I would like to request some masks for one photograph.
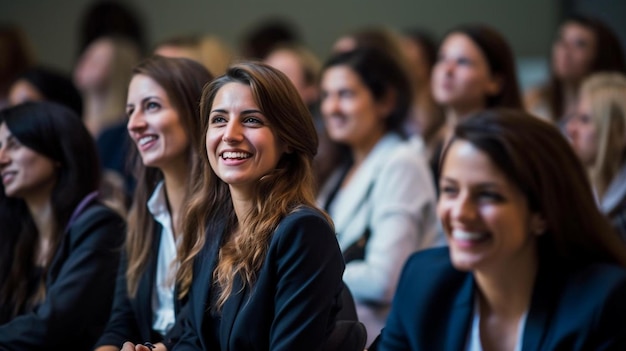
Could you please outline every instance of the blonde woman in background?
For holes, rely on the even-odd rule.
[[[587,170],[602,212],[606,214],[623,239],[626,239],[626,76],[617,72],[610,73],[596,73],[584,81],[581,87],[580,99],[576,112],[567,122],[566,130],[574,150],[585,166]]]
[[[217,37],[213,35],[192,35],[188,36],[178,36],[167,39],[158,44],[154,51],[155,54],[167,57],[185,57],[196,61],[204,65],[214,76],[218,76],[224,73],[233,60],[233,54],[231,49]]]

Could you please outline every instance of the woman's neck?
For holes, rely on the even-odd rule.
[[[474,113],[479,112],[486,107],[482,105],[472,105],[474,106],[452,107],[448,107],[446,110],[446,123],[452,124],[454,126],[464,120],[470,116]]]
[[[38,233],[35,256],[34,258],[37,266],[46,266],[49,259],[54,237],[54,232],[58,229],[50,196],[39,196],[37,197],[31,197],[25,200],[31,216],[33,220]]]
[[[575,109],[578,103],[579,94],[580,82],[576,81],[570,82],[564,82],[562,86],[562,96],[563,116],[556,116],[562,118],[572,113]]]
[[[180,221],[183,204],[187,193],[188,183],[188,165],[181,165],[179,166],[173,166],[167,169],[162,169],[164,177],[164,184],[166,196],[168,202],[168,206],[172,220],[172,231],[175,236],[179,234],[182,227]]]
[[[380,129],[378,129],[367,138],[356,145],[351,145],[350,148],[353,160],[354,167],[359,165],[366,159],[369,154],[374,148],[379,141],[383,138],[386,133],[385,127],[380,125]]]
[[[519,318],[527,311],[530,304],[533,289],[538,269],[538,260],[534,250],[531,255],[522,256],[511,264],[503,265],[491,271],[475,271],[474,274],[478,286],[481,310],[481,318],[484,314],[489,315],[496,315],[506,319],[513,318]]]
[[[250,192],[246,192],[238,191],[232,187],[230,187],[231,198],[233,203],[233,207],[238,221],[238,225],[239,231],[243,226],[243,222],[253,207],[254,200],[251,196]]]

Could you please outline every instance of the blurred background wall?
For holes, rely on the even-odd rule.
[[[176,35],[194,33],[209,33],[219,36],[236,51],[244,34],[258,23],[270,17],[279,17],[292,22],[303,40],[323,59],[328,54],[333,43],[341,34],[366,25],[387,25],[400,30],[412,27],[426,28],[438,37],[454,26],[469,22],[483,22],[498,28],[512,45],[522,72],[522,85],[526,86],[542,79],[551,42],[562,17],[568,13],[580,10],[604,18],[619,34],[624,43],[626,39],[626,1],[618,0],[441,0],[437,1],[415,0],[393,0],[379,1],[335,0],[299,1],[277,0],[232,0],[228,1],[192,0],[121,0],[134,9],[143,21],[148,48],[166,38]],[[68,71],[73,67],[78,51],[79,20],[92,0],[22,0],[18,1],[0,0],[0,23],[13,23],[22,27],[32,42],[39,62]]]

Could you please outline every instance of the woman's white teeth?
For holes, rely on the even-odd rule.
[[[151,141],[156,139],[156,136],[143,136],[145,137],[141,137],[138,142],[140,146],[144,145]]]
[[[222,154],[222,158],[227,159],[243,159],[251,157],[251,154],[243,152],[225,152]]]
[[[453,238],[461,240],[480,240],[486,238],[488,235],[484,233],[476,232],[470,232],[458,229],[453,229],[452,234]]]

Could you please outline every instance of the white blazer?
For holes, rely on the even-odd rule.
[[[343,251],[358,239],[369,226],[371,235],[365,250],[365,260],[347,263],[343,278],[355,298],[360,321],[368,328],[368,343],[376,337],[384,325],[403,265],[410,255],[416,251],[445,244],[445,239],[437,229],[436,209],[436,197],[431,173],[417,143],[405,141],[394,133],[387,133],[375,146],[346,186],[340,189],[327,209],[334,222],[340,246]],[[343,170],[337,170],[320,190],[317,203],[321,206],[326,204],[329,195],[341,180]]]

